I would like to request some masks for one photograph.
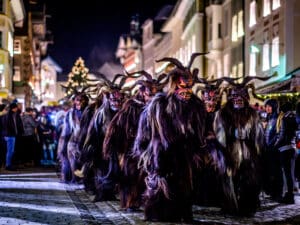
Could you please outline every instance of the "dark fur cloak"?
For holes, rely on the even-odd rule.
[[[73,173],[76,168],[77,163],[76,159],[79,151],[78,146],[78,137],[80,130],[80,123],[81,111],[72,108],[67,111],[66,116],[64,120],[63,129],[59,139],[58,148],[58,157],[61,163],[61,167],[62,181],[67,182],[71,181],[75,181],[75,177]]]
[[[238,213],[244,215],[251,215],[256,212],[257,208],[259,205],[259,196],[261,189],[261,153],[264,141],[264,136],[263,129],[256,111],[248,105],[241,109],[235,110],[231,102],[227,102],[223,108],[217,113],[214,123],[214,129],[218,140],[225,148],[225,152],[227,168],[227,180],[224,181],[224,185],[228,184],[226,192],[228,197],[227,202],[224,208],[229,210],[230,213]]]
[[[173,95],[157,94],[141,114],[137,136],[135,143],[134,150],[135,154],[140,155],[140,162],[147,174],[146,180],[145,205],[145,219],[152,221],[192,221],[192,208],[193,168],[201,165],[201,152],[205,146],[205,140],[204,135],[206,111],[202,101],[193,95],[187,103],[179,100]]]
[[[109,161],[106,159],[104,159],[102,149],[105,134],[110,123],[115,114],[115,112],[110,109],[109,102],[106,100],[95,112],[91,120],[89,125],[87,135],[83,147],[82,151],[81,158],[84,163],[84,176],[86,176],[90,173],[95,175],[96,196],[95,200],[97,201],[110,199],[114,197],[113,191],[114,187],[111,183],[107,183],[107,191],[104,191],[103,189],[105,185],[103,181],[109,170]]]
[[[142,201],[141,197],[144,190],[145,190],[144,179],[144,175],[138,167],[138,159],[132,155],[132,149],[137,132],[139,117],[145,105],[144,102],[140,101],[134,97],[125,102],[121,110],[114,117],[109,126],[104,140],[103,149],[104,155],[111,160],[111,163],[117,163],[120,169],[118,179],[120,194],[120,204],[122,208],[129,209],[136,209],[140,207]]]

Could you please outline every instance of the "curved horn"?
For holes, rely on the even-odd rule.
[[[191,56],[190,61],[187,67],[189,69],[190,69],[196,57],[199,57],[197,56],[208,54],[208,52],[204,52],[206,53],[193,53]]]
[[[163,58],[155,61],[158,62],[170,62],[175,65],[179,68],[181,69],[185,69],[185,68],[182,64],[178,59],[169,57],[164,57],[166,58]]]
[[[121,77],[123,77],[120,79],[124,79],[122,78],[126,76],[123,74],[115,74],[113,79],[111,83],[114,84],[116,84],[117,79]]]
[[[126,70],[126,74],[129,76],[131,76],[135,74],[140,74],[144,75],[147,79],[147,80],[151,81],[152,79],[152,75],[145,71],[146,70],[140,70],[142,71],[137,71],[132,73],[128,73]]]
[[[163,73],[164,74],[160,74],[157,79],[158,82],[162,81],[163,79],[167,77],[167,74]]]

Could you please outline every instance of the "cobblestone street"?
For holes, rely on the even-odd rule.
[[[86,194],[80,185],[68,185],[59,182],[58,176],[53,168],[36,168],[34,169],[23,169],[13,172],[1,171],[0,176],[0,224],[10,224],[14,225],[21,224],[51,224],[55,225],[62,224],[78,225],[83,224],[115,224],[119,225],[124,224],[167,224],[165,223],[155,223],[143,222],[143,212],[129,213],[120,210],[118,201],[114,201],[93,203],[90,196]],[[293,205],[282,205],[272,202],[266,197],[262,198],[261,209],[256,213],[254,217],[248,218],[225,216],[221,213],[219,208],[194,207],[194,214],[195,224],[283,224],[300,224],[300,196],[296,193],[296,203]]]

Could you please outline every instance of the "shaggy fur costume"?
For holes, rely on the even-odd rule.
[[[217,138],[221,144],[225,147],[225,151],[227,166],[227,177],[224,181],[224,185],[227,189],[225,192],[227,199],[224,206],[224,210],[234,214],[237,213],[243,215],[251,215],[255,213],[259,204],[259,196],[261,189],[261,160],[260,155],[263,144],[264,134],[257,112],[246,102],[244,107],[239,109],[234,109],[231,101],[228,101],[223,108],[218,111],[215,120],[214,127]]]
[[[89,125],[88,132],[82,151],[82,158],[81,158],[84,163],[84,176],[86,177],[91,176],[88,174],[95,174],[95,184],[96,194],[95,201],[110,200],[114,199],[114,187],[113,183],[105,178],[109,170],[109,161],[104,159],[103,156],[102,149],[104,137],[107,130],[108,126],[116,112],[111,110],[108,99],[105,99],[103,103],[95,112],[91,121]],[[89,184],[90,187],[94,184]]]
[[[142,194],[145,189],[144,180],[144,175],[138,167],[138,159],[132,155],[132,148],[136,136],[138,125],[138,119],[145,105],[145,103],[136,99],[136,97],[133,97],[125,102],[121,110],[116,115],[111,122],[108,128],[104,141],[103,149],[104,155],[111,160],[113,156],[115,159],[113,162],[117,162],[120,169],[119,179],[118,179],[120,194],[120,202],[121,208],[124,208],[128,210],[134,210],[139,208],[141,204],[141,198]]]
[[[204,135],[205,123],[205,108],[203,102],[194,95],[187,101],[181,101],[173,94],[168,95],[162,94],[157,94],[142,113],[140,118],[138,132],[134,148],[135,154],[140,155],[140,162],[147,174],[146,180],[145,205],[145,219],[152,221],[167,221],[169,222],[192,221],[192,206],[193,198],[192,194],[193,186],[193,168],[202,165],[201,160],[205,145]]]
[[[78,161],[78,151],[79,153],[78,144],[78,137],[80,130],[80,123],[81,111],[71,108],[67,113],[64,122],[63,129],[61,135],[59,139],[58,148],[58,157],[60,161],[61,165],[61,178],[63,182],[75,182],[76,179],[73,172],[77,169]]]
[[[79,158],[79,162],[81,166],[84,165],[85,162],[83,158],[84,158],[82,151],[86,137],[87,137],[88,133],[89,124],[91,123],[93,116],[95,112],[98,107],[98,103],[92,103],[84,110],[80,123],[80,129],[79,138],[78,136],[80,154]],[[90,173],[87,173],[83,178],[83,183],[86,191],[89,192],[93,193],[95,192],[95,188],[94,181],[95,174],[93,174],[93,170],[90,170]]]

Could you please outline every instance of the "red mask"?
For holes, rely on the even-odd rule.
[[[176,86],[175,94],[178,99],[184,101],[189,101],[193,93],[192,90],[193,85],[193,81],[192,77],[188,76],[189,77],[180,76],[178,79]]]

